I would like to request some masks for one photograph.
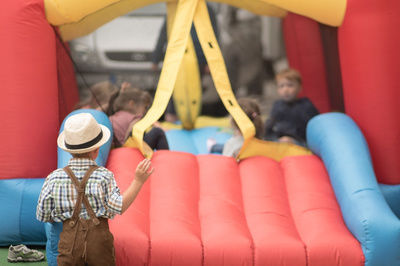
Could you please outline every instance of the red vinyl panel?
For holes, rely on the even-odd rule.
[[[295,227],[289,206],[283,173],[279,163],[271,159],[264,157],[253,157],[244,160],[240,164],[240,173],[244,206],[248,226],[254,242],[254,255],[255,265],[307,265],[305,247],[299,236]]]
[[[0,98],[1,127],[0,134],[0,178],[19,178],[24,177],[43,178],[56,168],[56,139],[58,134],[59,126],[56,51],[54,32],[46,20],[44,11],[43,0],[2,0],[1,4],[0,19],[0,42],[1,46],[0,53],[0,81],[2,94]]]
[[[246,159],[238,164],[233,158],[214,155],[202,155],[196,156],[187,153],[166,151],[157,151],[151,160],[155,170],[130,208],[121,216],[111,221],[110,226],[115,238],[117,265],[294,265],[363,265],[364,259],[360,245],[345,226],[325,169],[321,160],[314,156],[287,157],[280,163],[264,157],[254,157]],[[143,157],[136,149],[122,148],[111,151],[108,168],[115,173],[116,180],[123,193],[134,177],[136,167]]]
[[[315,156],[299,156],[297,157],[286,157],[281,163],[285,178],[288,196],[296,227],[306,247],[308,262],[308,266],[345,265],[364,265],[364,257],[359,242],[354,238],[345,225],[341,213],[340,209],[331,186],[328,175],[321,160]]]
[[[114,236],[114,241],[117,265],[147,265],[149,261],[150,242],[149,237],[149,217],[150,195],[150,182],[146,182],[139,194],[133,203],[122,216],[118,215],[112,220],[109,221],[110,229]],[[113,172],[117,183],[122,193],[128,188],[134,178],[135,171],[137,164],[144,158],[138,150],[129,148],[119,148],[111,151],[108,161],[107,168]]]
[[[290,67],[297,69],[301,73],[303,81],[303,89],[299,96],[307,96],[314,104],[320,112],[327,112],[331,110],[329,97],[324,55],[322,43],[319,26],[317,22],[305,17],[291,13],[289,13],[284,20],[283,26],[285,43],[287,55]]]
[[[241,191],[241,185],[238,166],[234,158],[215,155],[201,155],[197,157],[199,163],[200,179],[200,192],[199,215],[201,226],[201,233],[204,249],[204,265],[253,265],[253,243],[247,225],[244,213]]]
[[[150,225],[151,247],[151,265],[202,265],[202,246],[200,234],[200,225],[198,216],[199,188],[199,171],[197,161],[195,156],[187,153],[166,151],[159,151],[154,154],[152,160],[155,170],[150,179],[151,186],[150,201]]]
[[[339,47],[342,72],[345,107],[347,114],[351,116],[361,128],[369,145],[376,175],[379,182],[387,184],[400,184],[400,124],[399,120],[400,110],[400,89],[399,85],[400,67],[400,37],[399,33],[400,17],[397,12],[400,8],[400,1],[396,0],[381,1],[377,0],[349,0],[343,25],[339,29]]]
[[[79,100],[79,96],[78,89],[76,81],[75,74],[72,62],[68,54],[69,52],[69,48],[67,43],[61,43],[60,39],[56,38],[57,62],[57,72],[59,96],[59,120],[61,124],[65,117],[72,111]]]

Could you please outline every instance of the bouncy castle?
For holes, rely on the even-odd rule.
[[[398,77],[400,73],[400,38],[398,34],[400,2],[396,0],[217,0],[258,14],[282,17],[286,49],[290,65],[302,73],[304,80],[304,93],[325,113],[312,119],[307,126],[307,140],[310,151],[293,146],[257,141],[253,138],[254,128],[239,107],[232,92],[217,42],[213,34],[204,0],[167,0],[170,32],[168,47],[153,106],[142,120],[134,126],[129,146],[111,150],[109,144],[102,147],[97,162],[114,172],[119,187],[124,191],[132,179],[137,163],[145,156],[150,157],[156,169],[132,206],[125,214],[110,221],[118,265],[394,265],[400,265],[400,138]],[[45,177],[56,168],[65,166],[70,156],[56,147],[56,140],[63,121],[78,100],[78,93],[72,64],[63,43],[87,34],[116,17],[160,0],[107,0],[89,1],[67,0],[2,0],[0,20],[0,69],[2,128],[0,132],[0,208],[2,215],[0,222],[0,245],[29,244],[46,245],[48,265],[55,265],[59,224],[42,224],[35,219],[37,199]],[[215,84],[224,104],[238,124],[246,140],[239,160],[207,153],[205,147],[206,138],[217,134],[214,127],[167,131],[167,136],[173,151],[145,151],[142,140],[143,132],[162,115],[174,88],[191,100],[181,106],[193,111],[183,122],[186,128],[193,128],[198,101],[192,99],[200,96],[194,87],[186,90],[185,75],[193,75],[190,30],[193,21]],[[99,122],[111,127],[104,113],[91,110]],[[338,95],[343,96],[343,107],[337,102]],[[339,109],[345,113],[330,112]]]

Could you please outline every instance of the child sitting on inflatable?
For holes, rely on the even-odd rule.
[[[225,156],[229,156],[236,157],[242,147],[244,140],[239,128],[235,121],[231,117],[231,123],[233,131],[233,137],[228,140],[225,144],[215,144],[215,140],[211,139],[208,140],[208,145],[214,142],[210,149],[210,153],[221,153]],[[258,104],[255,100],[248,98],[242,98],[237,100],[239,104],[242,109],[249,118],[254,125],[256,130],[255,137],[261,139],[263,135],[263,124],[261,116],[260,108]]]
[[[260,111],[260,108],[258,104],[255,100],[248,98],[242,98],[238,100],[239,105],[254,125],[256,130],[255,137],[261,139],[263,134],[263,124]],[[222,154],[225,156],[229,156],[236,157],[242,147],[244,140],[239,128],[235,121],[231,118],[231,122],[234,133],[232,138],[231,138],[225,143]]]
[[[112,110],[110,113],[110,120],[112,124],[114,133],[114,146],[117,147],[121,146],[125,143],[127,139],[132,133],[132,129],[135,123],[137,123],[146,113],[149,107],[151,106],[152,98],[148,92],[141,90],[137,88],[133,88],[128,86],[120,90],[116,96],[111,99],[110,106]],[[154,126],[151,130],[145,133],[143,139],[153,150],[170,149],[164,131],[160,128]]]
[[[302,82],[300,73],[293,69],[286,69],[276,74],[277,90],[280,100],[275,101],[269,117],[266,122],[265,133],[265,139],[268,140],[282,142],[287,142],[299,145],[306,146],[306,125],[311,118],[319,114],[318,110],[308,98],[298,98],[298,95],[302,88]]]
[[[38,220],[45,222],[63,222],[63,228],[58,246],[59,254],[57,258],[58,265],[115,265],[113,238],[108,226],[108,219],[112,219],[115,215],[124,213],[137,196],[143,185],[154,170],[150,161],[146,159],[139,163],[136,169],[135,177],[126,191],[121,195],[112,172],[103,167],[99,167],[94,161],[98,155],[100,147],[108,141],[111,134],[109,129],[103,125],[99,125],[90,113],[79,113],[68,118],[65,123],[64,131],[60,133],[57,143],[60,148],[70,153],[73,157],[65,168],[53,171],[46,179],[41,191],[38,202],[36,215]]]

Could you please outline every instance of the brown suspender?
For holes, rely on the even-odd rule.
[[[98,167],[99,166],[92,165],[87,171],[84,176],[81,182],[78,181],[78,180],[69,166],[67,166],[63,168],[64,170],[71,179],[78,193],[76,204],[72,215],[70,225],[74,226],[76,222],[79,218],[79,216],[81,209],[82,203],[83,203],[90,217],[95,225],[97,225],[100,223],[93,210],[85,194],[85,188],[88,180],[91,175]]]

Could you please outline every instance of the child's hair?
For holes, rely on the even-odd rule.
[[[87,153],[83,153],[77,154],[71,153],[72,157],[75,158],[89,158],[90,156],[90,152],[85,152]]]
[[[279,72],[276,76],[276,80],[283,78],[285,78],[289,80],[290,81],[294,81],[301,85],[302,84],[302,80],[301,75],[297,70],[291,68],[287,68]]]
[[[103,81],[95,84],[90,87],[90,91],[91,95],[85,100],[77,104],[76,108],[83,108],[81,107],[91,108],[95,109],[100,107],[103,109],[107,109],[107,106],[109,102],[111,96],[116,92],[117,88],[111,83],[107,81]]]
[[[254,125],[256,130],[255,135],[255,137],[261,139],[263,136],[263,131],[264,129],[261,115],[260,108],[256,100],[255,100],[248,98],[241,98],[237,100],[239,104],[242,109],[252,122]],[[239,128],[235,121],[233,121],[236,128]]]
[[[142,91],[142,101],[141,101],[144,106],[145,106],[146,111],[146,113],[151,106],[153,101],[153,99],[149,92],[145,91]]]
[[[128,87],[118,93],[118,96],[115,98],[113,104],[112,102],[113,113],[117,112],[122,110],[134,113],[136,112],[135,106],[139,105],[144,104],[144,100],[143,95],[144,92],[137,88]],[[134,102],[134,106],[130,106],[129,104],[130,100]]]

